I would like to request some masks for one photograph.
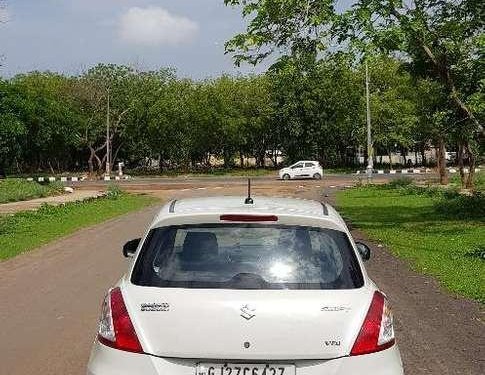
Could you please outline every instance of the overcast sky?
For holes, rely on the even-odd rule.
[[[0,12],[0,18],[5,21],[0,27],[0,53],[3,57],[0,73],[3,77],[34,70],[48,70],[76,74],[100,62],[127,64],[143,69],[154,69],[165,66],[175,67],[180,75],[201,78],[218,75],[222,73],[250,72],[254,69],[246,66],[240,70],[234,68],[230,56],[224,56],[224,42],[237,32],[244,30],[244,22],[241,18],[239,10],[223,6],[223,0],[1,0],[7,5]]]

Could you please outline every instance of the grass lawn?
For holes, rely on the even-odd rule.
[[[483,195],[462,205],[464,197],[449,199],[441,194],[421,194],[411,189],[376,186],[351,189],[340,192],[337,197],[337,202],[344,216],[350,219],[355,226],[360,228],[372,239],[388,246],[395,255],[409,260],[418,271],[435,276],[447,289],[485,303],[485,204]]]
[[[4,203],[20,201],[49,196],[61,194],[63,193],[63,185],[59,183],[51,183],[43,185],[36,182],[30,181],[23,179],[6,179],[4,180],[0,180],[0,204]]]
[[[70,203],[56,207],[47,205],[36,211],[21,212],[13,215],[0,217],[0,261],[10,258],[66,235],[70,234],[81,228],[91,226],[120,215],[140,209],[156,202],[154,198],[146,196],[117,193],[106,197],[80,202]]]

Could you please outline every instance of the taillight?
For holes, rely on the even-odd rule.
[[[395,341],[392,312],[386,299],[382,293],[376,291],[363,324],[351,352],[352,356],[367,354],[382,351],[394,345]]]
[[[98,340],[105,345],[117,349],[137,353],[144,353],[137,336],[130,318],[127,311],[120,288],[113,288],[107,295],[103,303],[101,316],[99,321]]]

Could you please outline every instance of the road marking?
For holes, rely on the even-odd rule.
[[[206,190],[206,188],[204,187],[201,187],[197,188],[197,190]]]
[[[331,185],[328,187],[332,188],[336,188],[336,186],[335,185]]]
[[[223,187],[214,187],[214,189],[223,189]]]

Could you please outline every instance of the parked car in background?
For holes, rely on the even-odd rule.
[[[169,202],[156,216],[144,238],[128,241],[123,250],[124,255],[131,258],[128,271],[107,295],[102,308],[98,334],[93,347],[87,370],[88,375],[396,375],[403,375],[400,353],[395,341],[392,315],[387,298],[367,275],[363,263],[370,255],[370,249],[363,243],[355,242],[340,215],[330,206],[324,203],[300,199],[257,197],[214,197],[187,199]]]
[[[284,180],[306,178],[321,179],[323,176],[323,169],[318,161],[300,161],[288,167],[283,168],[279,171],[279,177]]]

